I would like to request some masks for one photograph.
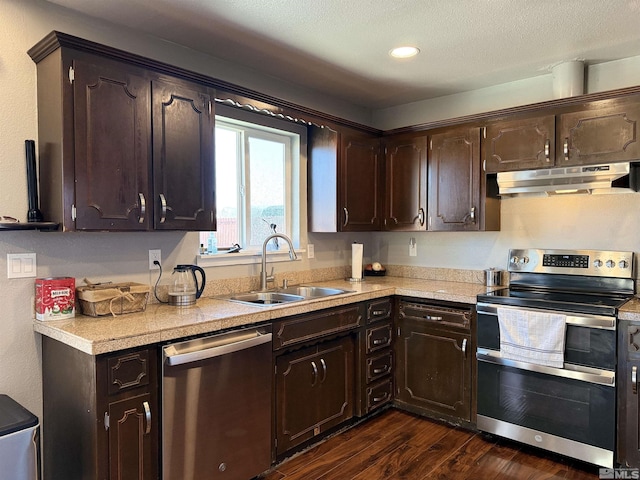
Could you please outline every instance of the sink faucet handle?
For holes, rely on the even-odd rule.
[[[273,265],[270,272],[266,277],[266,281],[268,282],[272,282],[275,280],[274,273],[274,268]]]
[[[282,288],[284,289],[288,288],[288,279],[283,279]]]

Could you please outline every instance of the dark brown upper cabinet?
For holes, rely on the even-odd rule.
[[[476,231],[482,229],[483,205],[481,201],[480,127],[451,129],[431,136],[429,144],[429,175],[428,228],[431,231],[466,230]]]
[[[388,137],[385,141],[386,180],[384,229],[398,231],[425,231],[427,227],[426,217],[427,211],[427,137],[425,133],[418,136],[400,137]]]
[[[202,86],[185,82],[153,80],[153,166],[154,188],[154,228],[174,230],[213,230],[215,225],[214,188],[214,137],[213,92]]]
[[[489,123],[486,128],[485,151],[485,171],[490,172],[521,170],[550,167],[554,165],[555,149],[555,115],[545,115],[527,118],[498,121]]]
[[[40,208],[45,219],[61,224],[63,230],[124,231],[159,229],[188,230],[215,230],[213,132],[212,90],[208,87],[171,78],[123,61],[58,45],[56,37],[50,36],[30,51],[38,72],[38,109],[40,184]]]
[[[150,207],[150,112],[151,86],[143,70],[113,61],[64,49],[58,49],[38,62],[38,106],[40,189],[40,208],[45,218],[62,224],[63,230],[147,230],[152,225]]]
[[[488,123],[486,129],[485,152],[485,169],[487,173],[542,168],[587,165],[616,162],[640,160],[640,146],[638,138],[640,134],[640,101],[635,97],[590,102],[565,108],[556,108],[550,113],[544,115],[506,119]]]
[[[380,153],[380,139],[347,130],[335,130],[328,126],[321,127],[309,126],[308,189],[308,228],[312,232],[378,231],[381,227],[381,191],[383,162]]]
[[[628,161],[640,159],[640,100],[635,98],[624,100],[607,100],[589,103],[585,108],[575,112],[559,115],[557,124],[558,140],[556,144],[556,166],[584,165]]]

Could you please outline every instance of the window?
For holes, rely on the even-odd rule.
[[[298,247],[300,242],[301,148],[306,148],[306,128],[289,122],[231,108],[220,105],[217,110],[215,126],[216,192],[217,232],[201,232],[200,241],[209,253],[227,250],[237,243],[244,250],[260,250],[265,238],[275,231],[288,235]]]

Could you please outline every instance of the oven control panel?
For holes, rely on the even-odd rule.
[[[513,272],[544,273],[553,273],[573,275],[597,276],[621,278],[633,278],[634,258],[634,252],[586,250],[554,250],[532,249],[512,249],[509,254],[508,271]]]

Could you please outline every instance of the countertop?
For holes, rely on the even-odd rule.
[[[394,277],[368,277],[362,283],[353,283],[343,280],[310,283],[309,285],[334,287],[353,291],[347,294],[267,307],[241,304],[220,298],[200,298],[194,306],[178,307],[162,304],[148,304],[145,311],[114,317],[110,316],[94,317],[79,315],[71,319],[48,321],[34,320],[34,331],[64,343],[88,354],[95,355],[202,334],[212,333],[230,328],[244,326],[327,308],[394,295],[398,295],[471,304],[476,304],[476,296],[501,287],[487,287],[481,284]]]
[[[640,298],[634,297],[623,305],[619,310],[618,315],[618,319],[623,320],[640,321]]]

